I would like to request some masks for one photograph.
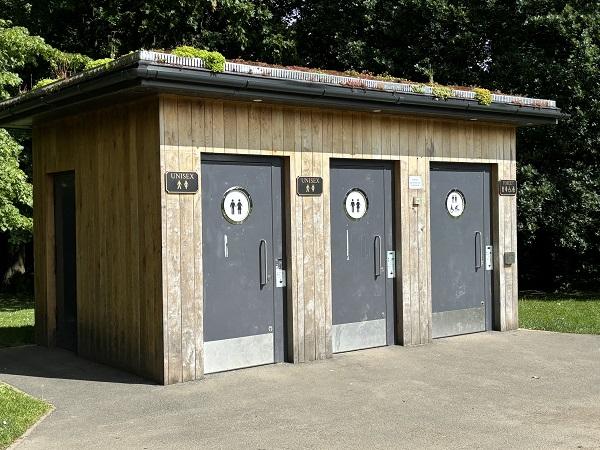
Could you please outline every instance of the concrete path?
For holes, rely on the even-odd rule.
[[[153,385],[118,371],[77,358],[67,352],[28,347],[0,350],[0,379],[54,404],[57,409],[18,445],[18,449],[175,448],[240,448],[245,449],[298,448],[600,448],[600,336],[571,335],[521,330],[507,333],[486,333],[439,340],[428,346],[409,348],[389,347],[338,355],[334,359],[299,365],[281,364],[212,375],[201,381],[166,387]]]

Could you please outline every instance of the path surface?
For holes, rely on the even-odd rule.
[[[0,350],[0,379],[54,404],[57,409],[18,445],[18,449],[125,448],[241,448],[246,449],[305,448],[600,448],[600,336],[574,335],[519,330],[507,333],[486,333],[434,341],[431,345],[409,348],[389,347],[338,355],[332,359],[308,364],[267,366],[208,376],[204,380],[166,387],[153,385],[115,370],[83,360],[63,351],[51,351],[33,346]]]

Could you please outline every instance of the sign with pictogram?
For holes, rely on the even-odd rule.
[[[499,195],[504,196],[516,196],[517,192],[517,184],[516,180],[499,180]]]
[[[344,203],[345,210],[346,214],[350,219],[354,220],[358,220],[362,218],[366,213],[368,209],[368,199],[366,194],[362,190],[357,188],[352,188],[347,194]]]
[[[167,193],[184,194],[192,194],[198,192],[198,174],[195,172],[166,172],[165,177],[165,189]]]
[[[252,210],[252,199],[249,193],[244,188],[235,186],[229,189],[224,193],[221,207],[223,216],[227,221],[233,224],[242,224],[250,214]]]
[[[460,190],[456,189],[452,189],[447,195],[446,200],[446,207],[449,214],[453,217],[458,218],[463,214],[466,204],[464,194]]]
[[[302,176],[297,178],[297,195],[302,196],[320,196],[323,191],[323,181],[322,177],[314,177]]]

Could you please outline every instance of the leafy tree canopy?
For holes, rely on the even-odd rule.
[[[0,19],[0,99],[5,99],[22,91],[28,84],[23,78],[23,74],[33,74],[35,68],[41,65],[56,78],[64,77],[81,68],[91,59],[79,54],[65,53],[50,46],[40,36],[31,36],[26,28],[12,26],[11,22]],[[32,187],[28,176],[23,169],[22,154],[23,148],[5,129],[0,129],[0,231],[13,247],[17,248],[31,239],[32,225]],[[34,84],[36,88],[55,80],[43,79]]]
[[[13,246],[17,246],[29,240],[31,235],[32,227],[31,211],[32,203],[32,186],[28,181],[26,175],[19,165],[19,160],[23,147],[16,142],[5,129],[0,129],[0,231],[9,235],[9,241]]]
[[[183,44],[222,52],[225,56],[343,70],[371,71],[419,81],[479,86],[508,93],[554,99],[570,117],[556,126],[523,129],[518,132],[519,214],[519,262],[522,287],[548,288],[569,287],[598,287],[600,280],[600,13],[597,2],[586,0],[310,0],[156,0],[77,1],[73,0],[0,0],[4,16],[46,39],[52,46],[97,57],[112,56],[141,48],[170,49]],[[25,50],[14,57],[17,62],[0,81],[11,93],[18,84],[19,68],[30,63]],[[2,55],[0,64],[11,59]]]

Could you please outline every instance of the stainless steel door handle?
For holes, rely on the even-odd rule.
[[[482,253],[482,245],[481,232],[477,231],[475,233],[475,269],[478,270],[482,267],[483,256]]]
[[[376,235],[374,239],[374,273],[375,277],[376,277],[380,276],[382,267],[382,263],[381,258],[382,257],[381,250],[381,236],[377,235]]]
[[[260,265],[259,269],[260,287],[265,286],[268,282],[268,252],[267,243],[265,239],[261,239],[259,245],[259,259],[260,259],[259,263]]]

